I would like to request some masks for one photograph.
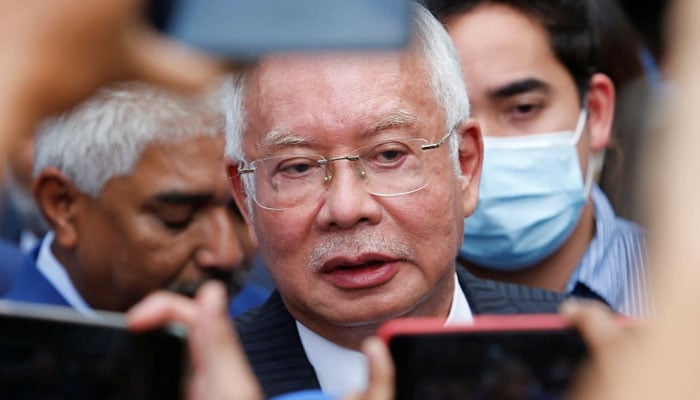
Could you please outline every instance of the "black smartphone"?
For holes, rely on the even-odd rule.
[[[444,326],[444,320],[426,319],[400,319],[389,322],[380,329],[379,335],[388,343],[396,368],[396,400],[420,399],[471,400],[507,399],[542,400],[564,399],[578,368],[588,353],[587,346],[576,330],[569,326],[557,315],[476,316],[473,324]]]
[[[409,40],[411,31],[411,10],[413,0],[148,0],[147,13],[150,20],[157,29],[189,45],[228,59],[244,59],[257,57],[273,51],[320,49],[394,48],[404,46]]]
[[[174,327],[143,333],[133,333],[128,331],[122,314],[98,312],[95,318],[84,316],[69,308],[0,301],[0,399],[13,400],[69,399],[73,400],[90,399],[115,400],[179,399],[183,397],[182,379],[186,361],[186,348],[183,330]]]

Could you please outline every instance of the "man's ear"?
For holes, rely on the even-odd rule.
[[[610,78],[606,75],[601,73],[597,73],[592,76],[589,85],[587,95],[589,138],[589,146],[592,151],[597,152],[605,149],[610,141],[612,126],[614,118],[615,106],[615,89],[614,84]]]
[[[258,239],[253,226],[253,219],[249,207],[248,196],[246,195],[241,176],[238,171],[238,166],[230,162],[227,162],[226,169],[231,185],[232,195],[240,211],[244,218],[248,228],[250,238],[253,246],[258,247]]]
[[[54,167],[50,167],[41,171],[38,177],[34,180],[33,189],[34,198],[42,213],[55,235],[55,240],[62,247],[68,249],[75,247],[78,238],[76,226],[76,217],[81,201],[86,195],[80,192],[75,186],[64,174]]]
[[[483,160],[483,145],[479,123],[475,120],[470,118],[463,123],[457,128],[457,132],[460,138],[459,153],[459,160],[461,172],[460,183],[463,196],[463,205],[465,217],[471,215],[477,206],[479,193],[479,189]]]

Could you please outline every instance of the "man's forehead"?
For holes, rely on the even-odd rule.
[[[417,80],[414,76],[415,70],[424,64],[417,52],[411,48],[401,51],[356,51],[282,54],[268,57],[259,64],[252,75],[250,85],[253,89],[246,92],[248,98],[253,97],[256,101],[260,98],[267,99],[287,90],[293,94],[300,90],[309,90],[315,93],[332,90],[351,90],[354,85],[361,85],[373,82],[381,83],[391,80],[396,84],[402,82],[411,83]]]
[[[410,92],[423,92],[426,88],[427,76],[423,72],[423,63],[411,53],[401,52],[353,53],[339,53],[304,55],[296,54],[271,57],[264,61],[252,76],[246,91],[245,107],[249,114],[251,123],[256,123],[255,119],[280,118],[302,114],[324,113],[334,108],[345,111],[351,110],[356,113],[365,105],[388,100],[393,96],[397,101],[406,100]],[[274,125],[274,129],[285,128]]]
[[[133,168],[127,176],[136,185],[143,188],[152,193],[176,190],[185,191],[189,188],[197,192],[212,191],[218,186],[222,186],[221,181],[226,182],[225,163],[222,155],[224,142],[223,137],[199,135],[180,139],[154,140],[145,147]]]
[[[297,73],[306,71],[319,70],[342,70],[350,68],[355,68],[364,67],[371,64],[377,65],[395,63],[399,61],[406,53],[405,51],[379,51],[375,52],[359,51],[331,51],[313,53],[311,52],[287,53],[272,55],[262,60],[257,69],[258,74],[265,76],[275,74],[281,72],[292,72]]]
[[[418,135],[416,127],[443,126],[445,121],[432,121],[443,116],[430,87],[428,69],[421,52],[412,49],[400,52],[347,52],[324,54],[289,54],[270,57],[261,63],[247,81],[245,92],[246,128],[243,145],[248,158],[264,157],[262,146],[267,149],[290,145],[320,147],[344,143],[350,146],[357,146],[357,141],[373,137],[375,132],[382,131],[392,126],[402,130],[407,135]]]

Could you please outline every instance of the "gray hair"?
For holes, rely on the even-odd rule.
[[[453,131],[470,116],[470,105],[465,84],[463,80],[461,67],[458,54],[450,37],[440,22],[422,5],[414,3],[413,22],[414,28],[412,44],[420,49],[428,70],[428,84],[438,105],[442,108],[445,118],[445,132]],[[245,158],[242,145],[244,132],[246,128],[244,98],[247,81],[252,72],[252,68],[242,73],[230,76],[224,83],[222,89],[222,103],[226,119],[226,145],[225,154],[233,162],[242,162]],[[459,175],[460,169],[458,159],[459,135],[452,135],[449,142],[450,152],[455,174]],[[249,208],[251,208],[252,181],[244,179],[245,190],[249,195]]]
[[[56,167],[72,181],[80,191],[93,197],[98,196],[106,182],[115,177],[127,175],[132,172],[146,147],[153,142],[175,140],[198,136],[217,136],[223,134],[223,119],[216,99],[209,97],[193,97],[138,82],[129,82],[102,89],[94,96],[67,113],[47,119],[40,127],[35,145],[35,157],[34,174],[35,178],[46,167]]]

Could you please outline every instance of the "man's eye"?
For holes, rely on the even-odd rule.
[[[521,104],[517,104],[509,109],[509,114],[514,118],[524,118],[532,116],[539,111],[542,107],[539,103],[523,103]]]
[[[401,162],[410,152],[406,146],[400,143],[389,143],[379,146],[372,150],[372,152],[366,156],[366,159],[374,165],[388,167]]]
[[[534,104],[520,104],[515,107],[515,109],[518,113],[522,114],[526,114],[534,111],[538,109],[538,105]]]
[[[378,155],[377,160],[380,162],[394,162],[405,154],[397,150],[386,150],[388,151],[384,151]]]
[[[191,207],[167,207],[167,206],[155,211],[157,217],[166,228],[174,230],[182,230],[188,227],[192,222],[196,211]]]
[[[162,222],[164,226],[170,229],[176,230],[180,230],[188,227],[192,220],[191,216],[183,219],[161,219]]]
[[[291,177],[291,178],[303,176],[312,172],[315,168],[319,168],[318,163],[314,161],[306,159],[297,159],[293,160],[290,160],[280,163],[276,169],[277,173],[282,175],[286,177]]]

